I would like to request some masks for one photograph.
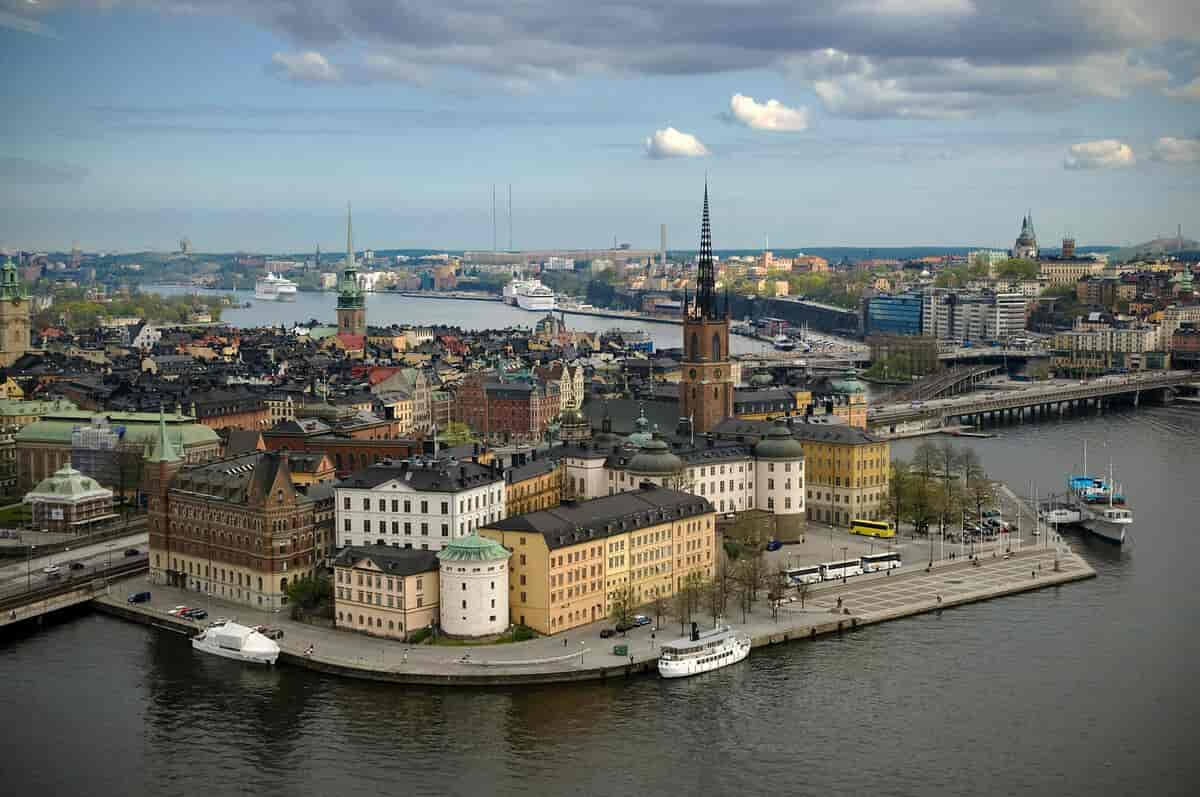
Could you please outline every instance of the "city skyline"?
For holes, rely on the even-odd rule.
[[[671,248],[694,247],[696,191],[707,171],[714,186],[714,248],[869,246],[1009,246],[1028,208],[1047,247],[1069,232],[1083,245],[1123,245],[1188,230],[1200,207],[1200,24],[1187,3],[1069,2],[1047,8],[967,0],[867,1],[800,11],[767,2],[740,10],[734,25],[719,6],[633,10],[614,5],[533,4],[495,18],[449,2],[444,9],[392,9],[348,1],[316,7],[282,2],[255,13],[218,2],[203,12],[171,0],[145,5],[0,1],[0,45],[7,54],[3,101],[10,111],[0,162],[4,188],[0,246],[13,249],[170,250],[185,236],[201,251],[337,251],[344,200],[353,199],[360,248],[492,248],[491,186],[497,185],[499,245],[508,244],[507,185],[512,184],[514,248],[599,247],[618,241],[657,249],[659,224],[667,224]]]

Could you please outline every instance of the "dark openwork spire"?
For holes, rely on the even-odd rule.
[[[713,259],[707,184],[707,178],[705,181],[700,251],[699,256],[696,314],[702,318],[717,319],[717,301],[715,293],[715,269]]]

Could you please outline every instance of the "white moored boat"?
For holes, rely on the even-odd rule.
[[[529,279],[516,283],[515,288],[516,305],[522,309],[536,311],[552,311],[556,309],[556,299],[553,291],[537,279]]]
[[[232,622],[226,622],[219,625],[212,625],[191,640],[194,649],[215,655],[250,663],[273,665],[277,659],[280,649],[277,643],[251,628]]]
[[[728,625],[701,632],[693,622],[691,636],[663,644],[658,664],[659,674],[665,678],[685,677],[713,670],[742,661],[748,657],[751,647],[751,637],[734,631]]]
[[[265,276],[258,279],[256,283],[255,298],[260,300],[273,301],[295,301],[298,286],[292,281],[268,271]]]

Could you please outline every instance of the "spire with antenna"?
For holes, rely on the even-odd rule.
[[[352,226],[352,218],[351,203],[347,202],[347,233],[346,256],[346,267],[351,269],[354,265],[354,256]]]

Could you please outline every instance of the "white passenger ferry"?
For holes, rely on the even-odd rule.
[[[274,301],[295,301],[297,292],[297,286],[295,282],[269,271],[256,281],[255,298],[259,300]]]
[[[244,662],[271,665],[276,662],[281,648],[276,642],[251,628],[228,621],[218,625],[213,625],[192,639],[192,647],[199,651]]]
[[[751,637],[734,631],[728,625],[705,631],[699,631],[696,623],[692,623],[692,635],[663,645],[658,663],[658,671],[663,678],[685,677],[713,670],[742,661],[748,657],[751,647]]]

